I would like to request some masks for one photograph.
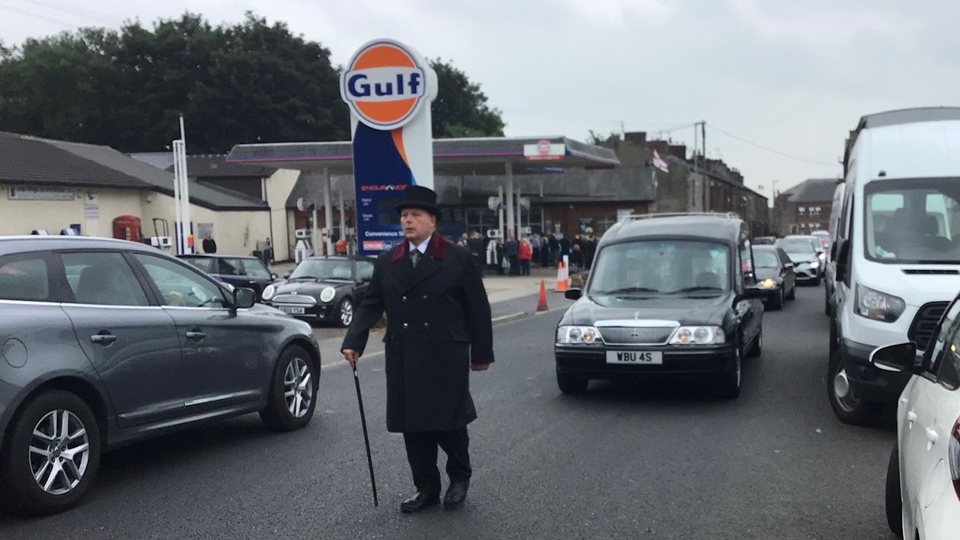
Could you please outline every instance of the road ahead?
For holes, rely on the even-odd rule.
[[[412,491],[401,437],[385,433],[383,356],[361,360],[360,370],[382,506],[373,509],[351,372],[342,365],[327,368],[321,379],[321,397],[313,424],[301,432],[279,436],[266,432],[255,415],[188,431],[167,438],[122,449],[105,456],[98,484],[80,509],[36,521],[0,516],[0,539],[135,538],[582,538],[891,539],[884,520],[882,492],[887,459],[895,435],[893,427],[854,428],[835,421],[825,397],[824,381],[827,326],[820,289],[802,288],[783,312],[766,313],[764,353],[744,366],[744,390],[740,399],[729,403],[688,385],[627,386],[593,382],[586,396],[561,396],[553,377],[552,338],[561,310],[495,327],[497,362],[489,372],[474,376],[472,387],[481,418],[470,427],[475,475],[466,506],[458,512],[431,511],[412,516],[399,513],[398,502]],[[562,305],[553,294],[550,308]]]

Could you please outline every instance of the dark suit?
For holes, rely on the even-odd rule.
[[[341,348],[363,352],[371,327],[379,321],[383,312],[387,313],[386,349],[387,431],[403,433],[415,483],[420,490],[439,491],[439,473],[436,468],[437,446],[442,447],[449,456],[448,471],[453,481],[466,480],[470,475],[466,426],[477,417],[469,388],[470,364],[488,364],[493,362],[491,313],[477,262],[468,250],[454,245],[434,233],[424,256],[414,268],[406,241],[395,249],[378,256],[370,288],[361,301]]]

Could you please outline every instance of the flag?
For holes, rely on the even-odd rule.
[[[652,162],[655,167],[666,173],[669,172],[667,163],[660,157],[656,150],[654,150],[653,155],[653,160]]]

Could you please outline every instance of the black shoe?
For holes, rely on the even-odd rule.
[[[469,480],[457,482],[451,483],[446,493],[443,502],[445,510],[454,510],[462,506],[465,500],[469,486]]]
[[[404,513],[415,513],[436,505],[440,503],[439,493],[431,492],[418,492],[412,497],[401,502],[401,511]]]

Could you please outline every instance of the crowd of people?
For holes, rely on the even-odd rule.
[[[561,233],[548,234],[542,235],[538,233],[528,236],[521,236],[518,240],[512,231],[507,233],[507,238],[485,238],[477,231],[463,233],[456,243],[470,250],[482,268],[500,275],[523,276],[530,275],[531,264],[540,264],[542,268],[556,267],[564,255],[568,256],[571,274],[590,269],[597,248],[598,238],[590,232],[586,234],[577,234],[571,238]]]

